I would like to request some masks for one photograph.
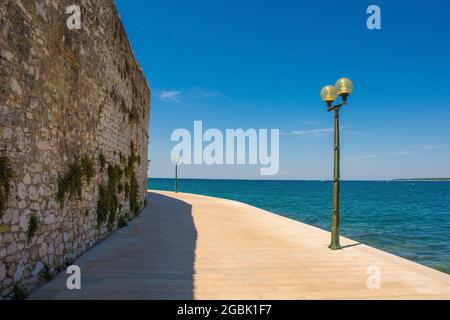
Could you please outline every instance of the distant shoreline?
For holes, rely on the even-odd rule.
[[[332,180],[308,179],[301,180],[301,179],[256,179],[231,178],[227,179],[223,178],[179,178],[179,180],[199,180],[222,181],[280,181],[285,182],[283,181],[297,182],[301,181],[312,182],[332,182]],[[341,180],[341,182],[450,182],[450,178],[399,178],[397,179],[390,179],[368,180]],[[167,180],[173,180],[173,177],[147,177],[148,180],[154,179]]]
[[[404,178],[402,179],[395,179],[392,181],[403,181],[424,182],[437,182],[446,181],[450,181],[450,178]]]

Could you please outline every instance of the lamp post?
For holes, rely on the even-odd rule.
[[[353,85],[351,80],[347,78],[340,78],[334,86],[329,85],[322,88],[321,95],[322,100],[327,104],[328,112],[334,111],[334,166],[333,183],[332,206],[332,216],[331,239],[330,249],[335,250],[342,249],[339,239],[340,208],[340,150],[339,127],[339,114],[340,108],[346,105],[348,96],[353,92]],[[333,102],[336,100],[337,96],[341,96],[342,102],[333,106]]]
[[[172,157],[172,162],[174,163],[175,167],[175,193],[178,193],[178,166],[180,163],[180,159],[178,157],[174,157],[173,159]]]

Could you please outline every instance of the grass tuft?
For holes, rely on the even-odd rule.
[[[53,276],[50,270],[50,268],[48,264],[44,264],[44,268],[41,270],[39,274],[39,278],[43,281],[47,283],[51,281],[53,278]]]
[[[28,294],[26,290],[18,284],[15,284],[11,295],[12,300],[24,300],[27,298]]]
[[[118,221],[118,228],[123,228],[128,226],[128,221],[126,217],[120,217]]]

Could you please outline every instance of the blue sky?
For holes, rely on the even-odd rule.
[[[149,157],[151,161],[150,177],[170,177],[174,174],[169,154],[175,143],[170,141],[172,130],[179,128],[193,129],[193,120],[202,120],[204,128],[279,128],[282,133],[280,140],[280,174],[270,177],[260,177],[259,166],[183,166],[180,170],[182,177],[200,178],[291,179],[329,179],[332,175],[332,133],[316,134],[333,127],[333,118],[318,96],[323,85],[332,84],[343,75],[353,80],[355,91],[341,115],[342,179],[387,179],[403,177],[433,177],[450,176],[450,40],[450,2],[446,1],[379,1],[249,1],[237,0],[181,1],[115,0],[136,56],[152,88]],[[382,30],[366,29],[366,9],[371,4],[380,5],[382,15]]]

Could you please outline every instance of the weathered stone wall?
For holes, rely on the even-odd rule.
[[[59,270],[115,229],[127,219],[133,218],[146,203],[147,155],[150,93],[147,83],[134,57],[114,4],[112,0],[0,0],[0,160],[11,169],[12,175],[4,188],[6,207],[0,215],[0,293],[4,297],[19,289],[31,290],[44,277]],[[79,4],[82,14],[82,30],[68,30],[67,25],[66,5]],[[89,169],[94,176],[87,178]],[[133,190],[134,176],[137,190]],[[80,186],[71,184],[80,181]]]

